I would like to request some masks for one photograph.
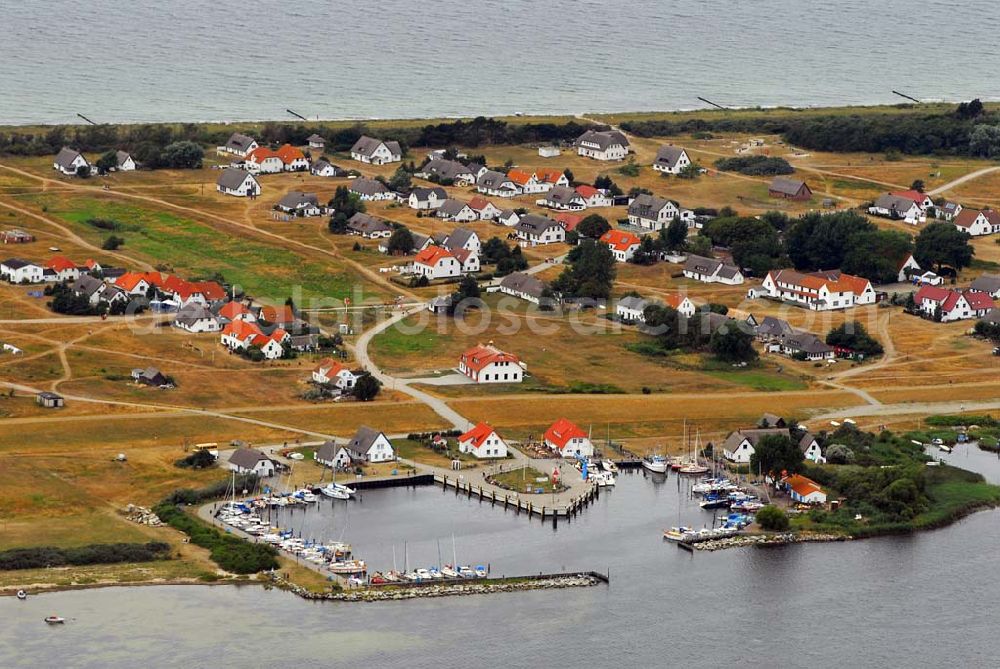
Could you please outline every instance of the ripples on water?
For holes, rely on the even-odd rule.
[[[8,57],[0,60],[0,123],[73,122],[78,111],[101,121],[217,120],[287,118],[285,107],[319,118],[423,117],[523,112],[540,114],[695,108],[698,95],[729,105],[894,103],[893,88],[927,99],[1000,98],[995,72],[1000,59],[994,27],[1000,11],[993,1],[823,0],[717,0],[706,4],[680,0],[633,0],[614,3],[592,0],[462,0],[382,0],[378,2],[298,0],[294,3],[174,0],[168,3],[118,0],[48,0],[44,3],[6,3],[0,33]],[[904,27],[920,16],[909,37]]]

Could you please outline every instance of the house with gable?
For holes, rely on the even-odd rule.
[[[317,366],[312,370],[311,378],[314,383],[325,385],[332,385],[342,390],[348,390],[354,387],[358,377],[340,362],[328,357],[320,360]]]
[[[790,269],[770,270],[762,283],[762,290],[768,297],[795,304],[816,311],[843,309],[876,303],[876,293],[870,281],[864,278],[846,274],[837,270],[803,273]]]
[[[414,259],[412,267],[414,274],[427,277],[428,280],[453,278],[461,276],[462,272],[462,264],[451,251],[443,247],[432,245],[419,252]]]
[[[474,427],[458,437],[459,452],[468,453],[480,459],[498,459],[507,457],[508,449],[506,442],[502,439],[493,427],[486,423],[480,422]]]
[[[383,432],[364,425],[359,427],[354,437],[344,445],[353,462],[375,463],[392,461],[396,459],[395,451],[390,441]]]
[[[659,148],[652,166],[653,170],[665,174],[678,174],[691,164],[691,160],[684,148],[671,145],[667,145]]]
[[[516,236],[527,245],[533,246],[554,243],[564,242],[566,233],[565,229],[555,221],[544,216],[533,214],[525,214],[514,227]]]
[[[483,194],[506,198],[511,198],[521,194],[522,192],[521,188],[504,173],[492,170],[486,170],[478,176],[476,184],[476,190]]]
[[[93,172],[94,168],[86,158],[80,152],[68,147],[63,147],[56,156],[53,162],[53,168],[65,175],[70,176],[76,176],[80,168],[84,168],[90,172]]]
[[[522,383],[524,369],[518,357],[514,355],[501,350],[491,344],[485,345],[480,344],[462,353],[459,362],[458,371],[477,383]]]
[[[939,286],[923,285],[914,296],[914,303],[917,309],[927,317],[935,319],[939,313],[941,322],[949,322],[983,317],[995,307],[992,297],[988,293],[971,290],[962,291],[946,289]]]
[[[684,277],[706,283],[721,283],[727,285],[738,285],[744,283],[744,278],[740,270],[736,266],[720,260],[689,254],[686,259],[683,271]]]
[[[593,445],[588,435],[574,423],[565,418],[561,418],[556,421],[545,431],[543,439],[546,446],[563,457],[593,457],[594,450]]]
[[[418,210],[432,210],[440,208],[448,198],[447,192],[441,186],[427,188],[421,187],[413,188],[409,196],[407,201],[410,208]]]
[[[244,134],[234,132],[227,141],[225,145],[217,148],[217,153],[227,153],[244,159],[248,154],[259,146],[258,142],[253,138]]]
[[[623,160],[628,155],[630,145],[629,141],[622,132],[615,130],[598,131],[594,130],[587,130],[575,140],[574,145],[577,150],[578,155],[602,161]]]
[[[217,180],[217,191],[224,194],[239,197],[255,197],[261,193],[261,187],[258,181],[254,175],[242,169],[229,167],[223,170]]]
[[[603,234],[598,241],[607,245],[612,252],[617,262],[625,262],[630,261],[640,247],[642,242],[641,238],[634,234],[618,229],[612,229]]]
[[[400,144],[395,141],[386,141],[362,135],[350,149],[351,158],[362,163],[380,165],[395,162],[400,162],[403,158]]]
[[[962,210],[952,221],[957,229],[974,237],[994,234],[1000,232],[1000,212],[988,209],[980,210],[968,208]]]
[[[228,460],[228,467],[235,472],[242,474],[253,474],[264,479],[274,475],[275,471],[275,466],[273,461],[268,458],[265,454],[258,450],[249,448],[237,448],[230,456]]]

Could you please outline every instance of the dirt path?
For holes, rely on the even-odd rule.
[[[962,184],[998,170],[1000,170],[1000,166],[994,166],[977,170],[927,192],[931,196],[940,194]]]

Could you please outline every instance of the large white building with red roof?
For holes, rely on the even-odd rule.
[[[612,252],[617,262],[626,262],[630,260],[639,249],[642,242],[641,238],[634,234],[629,232],[617,229],[611,229],[601,236],[599,241],[607,245]]]
[[[264,333],[256,323],[250,323],[240,320],[229,322],[222,331],[220,337],[221,343],[232,351],[245,351],[254,346],[258,347],[266,359],[277,359],[283,355],[283,343],[289,336],[287,332],[280,328],[275,329],[269,335]]]
[[[461,355],[459,363],[459,372],[478,383],[519,383],[523,381],[524,368],[517,356],[503,351],[491,345],[478,345],[466,351]]]
[[[876,294],[870,280],[860,277],[849,275],[837,270],[803,273],[789,269],[771,270],[762,283],[762,290],[765,295],[771,298],[800,305],[815,311],[844,309],[862,305],[875,304]]]
[[[326,385],[333,385],[342,390],[353,388],[357,380],[357,376],[350,371],[347,367],[340,362],[336,361],[331,358],[323,358],[312,372],[312,380],[316,383]]]
[[[463,263],[451,251],[439,246],[429,246],[417,254],[413,262],[413,273],[432,279],[454,278],[462,275]]]
[[[459,451],[463,453],[468,453],[483,459],[506,458],[508,453],[508,447],[506,443],[498,434],[493,427],[486,423],[481,422],[473,428],[458,437]]]
[[[940,312],[940,322],[948,322],[983,317],[996,305],[988,293],[968,290],[964,291],[950,290],[939,286],[923,285],[914,296],[915,307],[932,319]]]
[[[573,457],[577,456],[588,457],[592,456],[594,451],[592,443],[588,435],[579,427],[567,419],[561,417],[544,432],[544,441],[547,447],[557,452],[564,457]]]

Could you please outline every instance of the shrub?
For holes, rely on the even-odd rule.
[[[758,155],[751,155],[720,159],[715,162],[716,168],[723,171],[733,171],[752,176],[767,176],[789,174],[795,172],[792,167],[784,158]]]
[[[45,547],[12,549],[0,553],[0,570],[8,570],[55,567],[71,565],[75,566],[132,562],[145,562],[169,558],[170,546],[163,542],[150,542],[145,544],[137,543],[96,544],[70,548]]]
[[[785,512],[779,508],[773,505],[766,505],[756,515],[756,520],[763,529],[771,531],[783,531],[789,529],[789,521]]]
[[[193,544],[208,549],[211,557],[223,570],[238,574],[250,574],[279,567],[277,550],[268,544],[253,544],[234,536],[225,534],[186,513],[175,504],[164,502],[153,509],[161,519],[172,527],[187,534]]]

